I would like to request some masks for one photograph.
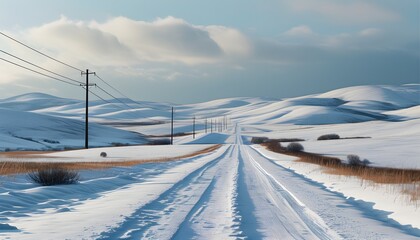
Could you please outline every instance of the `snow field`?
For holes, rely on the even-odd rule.
[[[225,144],[220,149],[203,155],[176,161],[115,168],[98,171],[81,171],[82,181],[77,185],[42,187],[28,182],[23,175],[0,177],[0,238],[19,239],[326,239],[418,239],[420,235],[420,211],[415,205],[407,203],[407,198],[387,185],[363,184],[355,178],[324,174],[320,166],[295,162],[295,158],[270,152],[258,147],[243,145],[253,136],[265,136],[271,138],[303,138],[306,151],[335,156],[345,161],[346,154],[355,154],[367,159],[375,166],[419,169],[420,112],[418,112],[420,84],[398,86],[363,86],[341,89],[321,94],[281,100],[254,98],[233,98],[176,107],[175,132],[192,132],[191,121],[193,115],[200,116],[196,128],[198,132],[195,140],[190,136],[176,137],[174,146],[139,146],[69,151],[47,154],[48,158],[23,159],[22,161],[118,161],[165,158],[183,155],[203,149],[213,144]],[[30,94],[0,101],[0,112],[5,114],[0,129],[1,147],[44,149],[83,145],[82,113],[83,105],[78,100],[62,99],[40,94]],[[115,142],[136,144],[146,142],[145,136],[128,131],[134,131],[149,135],[167,135],[171,127],[167,123],[156,125],[124,126],[118,123],[118,129],[93,124],[92,145],[103,146]],[[126,111],[93,101],[91,119],[102,123],[144,121],[148,118],[168,121],[170,112],[141,108],[135,111]],[[204,118],[214,118],[229,114],[231,130],[221,133],[204,133]],[[317,136],[334,132],[342,137],[367,137],[371,138],[316,141]],[[156,107],[168,108],[166,104],[149,103]],[[107,152],[108,158],[98,157],[101,151]],[[235,123],[241,124],[236,128],[231,126]]]
[[[420,229],[420,210],[416,204],[410,202],[409,197],[401,193],[397,186],[382,184],[370,184],[367,182],[363,184],[362,180],[355,177],[338,176],[325,173],[323,168],[317,165],[297,162],[293,161],[295,157],[284,158],[283,155],[271,152],[259,146],[252,147],[274,163],[284,168],[299,174],[301,177],[321,186],[325,186],[329,190],[338,194],[341,194],[355,204],[367,208],[367,214],[380,215],[383,220],[391,224],[396,222],[407,226],[408,230],[420,235],[420,230],[414,230],[410,228]],[[373,209],[379,210],[379,213],[374,213]],[[368,209],[373,208],[372,211]]]
[[[140,207],[154,201],[175,185],[180,182],[186,181],[191,173],[206,167],[226,151],[226,146],[213,153],[200,158],[198,162],[196,157],[189,160],[179,162],[172,167],[161,173],[156,176],[152,175],[138,183],[128,184],[115,189],[90,196],[91,192],[83,193],[91,197],[78,202],[74,202],[64,211],[53,211],[47,209],[41,213],[29,213],[23,217],[19,214],[20,210],[13,214],[13,211],[7,215],[8,224],[16,227],[21,231],[9,233],[0,233],[0,236],[7,236],[17,239],[86,239],[99,238],[101,233],[105,232],[111,228],[116,228]],[[49,201],[48,187],[39,187],[29,191],[27,199],[31,199],[31,193],[38,190],[47,192],[43,199]],[[38,207],[29,202],[21,207],[32,209]],[[56,188],[64,189],[68,186],[57,186]],[[5,208],[2,212],[10,210]],[[119,181],[118,178],[113,181]]]

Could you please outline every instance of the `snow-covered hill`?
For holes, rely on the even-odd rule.
[[[420,84],[409,84],[400,86],[358,86],[339,89],[325,93],[281,100],[262,98],[248,98],[244,97],[221,99],[202,103],[183,105],[175,105],[175,132],[191,132],[192,117],[196,117],[196,130],[203,130],[205,126],[205,119],[215,122],[226,116],[232,121],[244,124],[260,125],[265,124],[319,125],[326,124],[339,124],[372,121],[406,121],[420,118]],[[82,100],[61,98],[41,93],[30,93],[10,98],[0,100],[0,107],[2,116],[0,134],[3,143],[0,148],[44,148],[70,146],[81,146],[83,140],[85,104]],[[117,126],[130,131],[153,135],[167,135],[170,131],[170,104],[147,102],[135,102],[128,99],[119,99],[106,102],[98,100],[90,101],[89,115],[92,122],[100,123]],[[112,142],[127,143],[142,143],[146,140],[133,133],[92,124],[92,145],[106,145]],[[144,126],[151,123],[164,123],[155,125]],[[48,143],[49,140],[60,143]]]
[[[0,108],[0,151],[9,150],[25,150],[77,148],[84,146],[84,122],[77,120],[56,117],[29,112],[18,111]],[[89,127],[90,132],[89,136],[90,146],[108,146],[114,144],[139,144],[146,143],[145,139],[142,135],[93,123],[91,123]]]
[[[399,86],[362,86],[339,89],[326,93],[280,100],[259,98],[230,98],[201,103],[175,106],[175,132],[191,132],[194,115],[196,135],[182,134],[174,139],[175,144],[170,146],[130,146],[118,148],[112,147],[37,154],[12,160],[6,152],[0,161],[62,162],[135,161],[182,157],[177,161],[159,162],[127,167],[117,167],[100,171],[82,170],[80,184],[45,187],[30,183],[26,174],[18,174],[11,179],[0,176],[0,228],[0,238],[17,239],[141,239],[145,238],[164,239],[204,239],[210,236],[216,239],[242,238],[261,239],[292,238],[309,239],[418,239],[420,235],[418,183],[376,183],[353,176],[329,174],[323,167],[298,161],[293,157],[268,151],[260,145],[250,144],[250,139],[255,136],[275,139],[298,138],[306,151],[336,157],[347,163],[348,154],[355,154],[370,162],[369,166],[408,169],[420,169],[419,155],[420,117],[420,84]],[[0,149],[45,149],[83,146],[84,130],[84,101],[65,99],[37,93],[0,100]],[[167,135],[170,131],[170,105],[147,102],[135,103],[127,99],[111,102],[90,101],[90,144],[101,147],[115,143],[145,143],[145,137],[139,133],[151,135]],[[184,156],[214,144],[221,144],[220,149],[189,158]],[[317,140],[320,135],[337,133],[342,139],[323,141]],[[230,126],[222,131],[214,123],[220,123],[226,115]],[[105,158],[99,156],[102,150],[109,155]],[[158,120],[159,124],[145,125]]]

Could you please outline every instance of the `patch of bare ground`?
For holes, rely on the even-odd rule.
[[[324,156],[319,154],[306,152],[294,152],[288,151],[286,147],[281,146],[280,142],[274,141],[270,141],[261,144],[269,150],[275,152],[287,155],[294,156],[300,158],[296,161],[320,165],[324,168],[324,172],[336,175],[352,177],[357,177],[362,180],[362,184],[372,185],[377,184],[388,184],[393,186],[403,193],[408,195],[410,202],[415,203],[417,205],[420,200],[420,169],[402,169],[394,168],[376,167],[364,165],[351,165],[344,163],[339,159],[334,157]]]
[[[129,166],[148,163],[157,163],[180,160],[181,159],[188,158],[208,153],[213,151],[221,147],[221,145],[215,145],[210,147],[188,154],[180,156],[168,158],[152,159],[134,160],[126,161],[110,161],[96,162],[40,162],[10,161],[0,162],[0,175],[10,175],[17,174],[28,173],[44,169],[54,169],[56,168],[72,170],[92,170],[110,168],[114,167]],[[34,152],[30,153],[24,152],[19,152],[15,153],[7,152],[8,156],[13,156],[17,158],[24,156],[26,158],[40,158],[39,152]]]

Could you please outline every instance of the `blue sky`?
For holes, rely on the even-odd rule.
[[[9,1],[0,0],[0,30],[21,40],[51,55],[84,69],[88,67],[127,95],[139,100],[164,101],[184,103],[239,96],[283,98],[321,92],[353,85],[418,83],[420,79],[420,2],[416,0],[380,0],[375,1],[321,0],[203,1],[184,0],[172,1],[56,1],[48,0],[26,1],[19,0]],[[80,89],[40,77],[1,61],[0,94],[5,97],[27,92],[40,91],[64,97],[84,98]],[[3,38],[0,38],[1,49],[73,78],[82,80],[80,74],[36,55]]]

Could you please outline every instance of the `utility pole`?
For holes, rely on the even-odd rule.
[[[174,109],[172,106],[171,121],[171,145],[173,145],[173,130],[174,116]]]
[[[223,116],[222,123],[222,131],[226,130],[225,129],[225,119]]]
[[[213,131],[213,119],[211,119],[211,124],[210,122],[211,130],[211,134]]]
[[[89,72],[88,68],[87,70],[86,68],[86,72],[81,72],[81,75],[86,75],[86,84],[81,84],[81,86],[85,86],[86,94],[86,98],[85,115],[85,149],[87,149],[89,148],[88,139],[88,101],[89,93],[88,95],[89,90],[89,86],[95,86],[95,84],[89,84],[89,75],[91,74],[95,74],[95,72]]]
[[[196,117],[194,115],[193,120],[193,139],[195,139],[195,121]]]

